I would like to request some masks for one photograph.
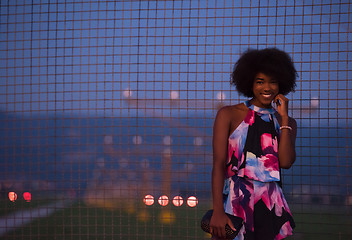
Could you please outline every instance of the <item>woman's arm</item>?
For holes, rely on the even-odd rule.
[[[288,104],[289,100],[281,94],[278,94],[274,101],[277,105],[277,111],[280,116],[279,122],[281,126],[288,126],[292,128],[292,130],[288,128],[282,128],[281,131],[280,141],[279,145],[278,154],[280,165],[280,167],[286,169],[290,168],[295,161],[296,158],[295,143],[297,131],[297,125],[296,120],[288,116]]]
[[[230,127],[230,117],[228,108],[225,107],[219,110],[217,114],[213,128],[213,158],[212,181],[213,212],[212,220],[211,218],[210,225],[211,233],[216,236],[223,238],[226,236],[225,229],[225,225],[227,224],[234,229],[233,224],[224,212],[223,199],[224,176],[226,164],[228,143],[228,138]]]

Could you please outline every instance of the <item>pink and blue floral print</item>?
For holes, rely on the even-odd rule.
[[[243,218],[245,223],[239,234],[235,239],[237,240],[262,239],[272,239],[279,240],[291,235],[295,224],[279,183],[280,181],[280,170],[278,158],[278,148],[280,132],[280,126],[274,114],[276,109],[265,109],[252,105],[247,100],[245,103],[249,110],[247,116],[232,134],[230,134],[228,142],[228,157],[224,190],[224,207],[226,212]]]
[[[245,118],[229,137],[227,170],[227,178],[236,175],[240,177],[244,177],[263,182],[280,181],[280,175],[278,157],[278,139],[280,132],[280,126],[274,114],[276,110],[272,108],[268,109],[260,108],[250,104],[248,100],[244,103],[250,108]]]

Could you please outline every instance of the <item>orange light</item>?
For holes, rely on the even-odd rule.
[[[169,198],[165,195],[161,196],[160,196],[158,200],[158,202],[161,206],[165,206],[168,205],[169,201]]]
[[[178,207],[182,205],[183,205],[183,198],[180,196],[176,196],[172,199],[174,200],[172,201],[174,205]]]
[[[154,204],[154,197],[151,195],[146,195],[143,200],[144,203],[148,206],[150,206]]]
[[[14,192],[9,192],[8,195],[10,201],[15,202],[17,199],[17,194]]]
[[[25,201],[30,202],[31,200],[31,193],[27,192],[24,192],[23,195],[23,199],[24,197]]]
[[[187,200],[187,205],[190,207],[195,207],[198,203],[198,201],[196,197],[192,196],[190,196]]]

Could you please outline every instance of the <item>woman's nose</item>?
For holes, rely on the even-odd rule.
[[[271,88],[271,87],[270,83],[264,83],[263,88],[264,86],[264,90],[270,90]]]

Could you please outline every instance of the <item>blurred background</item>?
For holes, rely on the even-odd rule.
[[[289,53],[299,74],[296,91],[286,96],[291,100],[289,114],[298,121],[298,133],[296,145],[297,160],[291,169],[282,171],[284,192],[296,221],[295,235],[289,239],[352,239],[352,164],[351,160],[352,86],[352,5],[349,0],[295,0],[233,1],[217,0],[131,1],[95,0],[1,0],[0,15],[0,239],[210,239],[200,228],[200,218],[211,206],[212,126],[216,112],[222,106],[245,101],[230,84],[230,72],[241,53],[250,48],[276,47]]]

